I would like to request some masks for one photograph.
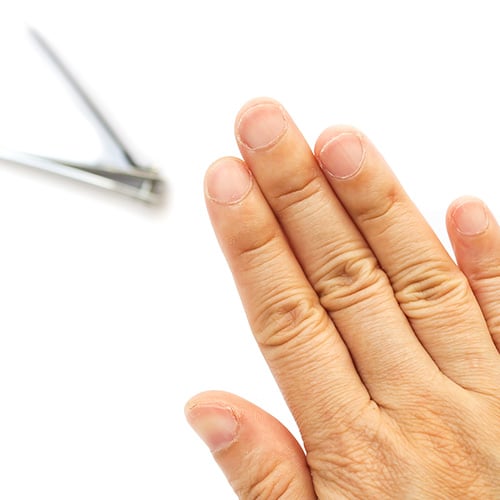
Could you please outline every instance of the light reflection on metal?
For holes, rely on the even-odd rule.
[[[125,195],[150,203],[158,203],[162,200],[165,189],[164,181],[156,170],[151,167],[140,164],[134,160],[133,156],[99,109],[45,39],[35,29],[30,29],[30,34],[44,52],[67,81],[86,109],[93,120],[106,149],[113,157],[113,161],[106,164],[99,163],[91,164],[80,163],[22,152],[0,149],[0,159],[10,162],[28,166],[60,175]]]

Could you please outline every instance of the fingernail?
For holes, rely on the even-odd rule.
[[[186,410],[186,418],[191,426],[209,448],[212,453],[226,448],[236,440],[238,432],[239,426],[235,413],[232,408],[220,406],[200,405],[196,405]]]
[[[234,204],[243,200],[251,189],[252,183],[252,177],[250,172],[240,161],[230,158],[225,158],[216,162],[208,169],[205,179],[205,187],[207,196],[211,199],[222,204]]]
[[[361,169],[365,154],[363,144],[359,136],[351,132],[347,132],[338,135],[325,144],[320,152],[319,156],[320,164],[325,171],[334,177],[340,179],[346,179],[355,175]]]
[[[489,222],[487,212],[483,203],[478,200],[471,200],[469,201],[465,201],[457,206],[453,211],[452,218],[458,231],[462,234],[468,236],[478,235],[484,232],[488,228]]]
[[[286,132],[288,125],[283,110],[279,105],[272,103],[263,103],[252,106],[242,114],[237,125],[237,140],[251,150],[259,150],[268,148],[277,143]]]

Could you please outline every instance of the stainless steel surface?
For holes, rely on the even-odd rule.
[[[156,170],[150,166],[137,163],[134,159],[128,148],[88,94],[46,40],[34,29],[30,27],[29,32],[31,36],[64,78],[83,105],[92,121],[107,154],[113,160],[105,163],[97,162],[93,164],[87,164],[6,149],[0,149],[0,160],[23,165],[60,175],[150,203],[156,204],[161,201],[165,192],[164,181]]]

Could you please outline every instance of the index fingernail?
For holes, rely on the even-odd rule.
[[[224,158],[211,165],[206,173],[205,182],[205,187],[208,198],[225,205],[235,204],[243,200],[250,190],[252,186],[252,175],[242,162],[232,158]]]

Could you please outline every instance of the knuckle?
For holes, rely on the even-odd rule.
[[[282,254],[279,229],[259,232],[257,231],[253,232],[251,236],[237,237],[229,244],[235,248],[234,252],[236,253],[235,259],[240,267],[245,271],[249,270],[260,273],[263,279],[270,275],[271,269],[279,260]]]
[[[252,232],[251,237],[242,238],[241,236],[236,238],[233,243],[238,245],[238,253],[240,260],[244,260],[253,261],[268,255],[277,241],[278,237],[278,232],[275,230],[270,231],[258,232],[259,231]]]
[[[257,338],[261,347],[281,347],[286,346],[293,342],[305,342],[318,332],[326,329],[326,315],[320,306],[316,296],[296,290],[292,292],[288,291],[283,294],[279,294],[263,301],[263,307],[256,321],[258,332]]]
[[[392,465],[398,454],[394,442],[393,436],[385,431],[382,422],[382,414],[373,402],[365,410],[341,430],[335,430],[333,434],[309,454],[307,458],[314,480],[323,484],[334,485],[337,490],[349,492],[356,498],[386,498],[388,493],[397,481],[396,473],[392,473]],[[353,476],[358,478],[354,492],[352,481]]]
[[[372,400],[368,400],[365,404],[356,411],[345,415],[336,415],[335,421],[336,425],[317,432],[322,436],[315,444],[314,449],[324,457],[334,457],[338,454],[348,460],[355,459],[356,455],[355,450],[360,446],[369,450],[378,447],[379,436],[382,414],[377,404]],[[336,443],[334,450],[331,446],[332,442]]]
[[[273,196],[273,207],[278,213],[282,214],[291,208],[295,210],[304,203],[322,192],[322,188],[320,182],[318,182],[318,175],[312,168],[310,172],[300,178],[292,177],[287,181],[283,181],[280,185],[280,191]]]
[[[334,313],[362,303],[376,296],[381,288],[388,285],[387,276],[379,266],[377,260],[368,249],[355,249],[341,253],[338,258],[329,261],[318,278],[316,287],[322,306],[330,313]]]
[[[284,460],[273,460],[267,463],[257,464],[261,468],[254,474],[248,474],[243,477],[243,484],[233,483],[233,488],[239,498],[247,500],[266,500],[291,498],[293,487],[293,477]]]
[[[491,297],[496,301],[500,284],[500,269],[498,265],[485,263],[481,263],[480,268],[469,272],[467,274],[468,279],[475,291],[479,294],[485,297]]]
[[[500,331],[500,305],[498,299],[498,292],[500,288],[500,270],[493,263],[491,266],[483,264],[481,269],[467,274],[468,280],[476,296],[479,300],[489,329],[494,338]]]
[[[404,274],[403,278],[394,280],[397,300],[408,317],[416,319],[434,314],[437,310],[442,309],[443,305],[451,303],[468,307],[470,292],[469,284],[466,277],[458,270],[451,269],[449,265],[439,265],[439,263],[417,262],[409,269],[404,270],[399,274]]]
[[[484,412],[478,412],[477,404],[471,402],[467,405],[459,404],[444,397],[440,394],[430,394],[428,398],[422,397],[422,403],[417,403],[419,408],[412,417],[410,423],[410,431],[416,444],[428,452],[421,456],[429,478],[435,484],[441,484],[444,490],[452,491],[463,493],[476,491],[482,475],[492,465],[488,456],[481,451],[477,444],[478,440],[477,435],[485,427],[481,419]],[[452,470],[457,473],[452,476],[446,475],[446,481],[442,482],[443,474],[436,475],[436,471],[448,471]],[[475,422],[472,433],[469,422]],[[477,498],[472,494],[469,498]]]
[[[498,286],[498,280],[500,280],[500,263],[495,258],[494,261],[482,260],[474,264],[474,268],[468,272],[468,276],[471,281],[475,283],[482,284],[487,288],[491,286]]]
[[[381,223],[384,228],[388,227],[386,220],[393,218],[393,213],[397,212],[400,206],[400,199],[397,187],[394,183],[389,186],[382,186],[377,190],[371,192],[371,196],[367,199],[368,203],[363,203],[358,206],[357,213],[358,222],[362,225],[374,225]],[[375,185],[373,189],[377,189]],[[376,203],[372,202],[376,199]]]
[[[500,310],[496,310],[494,314],[487,315],[486,318],[487,324],[490,331],[494,337],[500,332]],[[495,306],[497,306],[497,302],[495,300]]]
[[[477,293],[487,296],[493,296],[497,297],[498,290],[500,287],[500,270],[494,269],[488,266],[485,266],[486,268],[479,271],[468,273],[468,278],[472,286],[473,286]]]

